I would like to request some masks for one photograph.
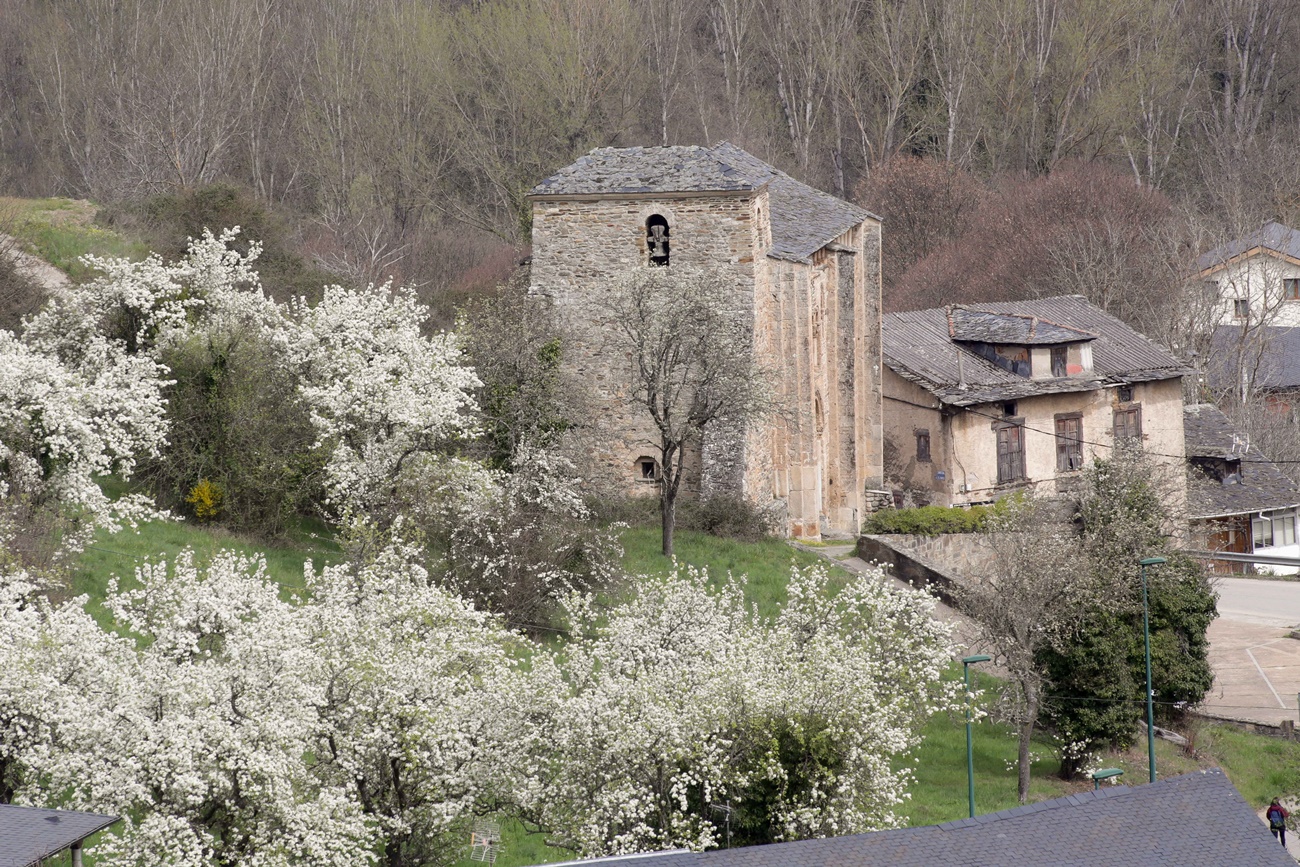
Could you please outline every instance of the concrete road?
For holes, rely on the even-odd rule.
[[[1300,582],[1237,578],[1221,578],[1216,582],[1219,592],[1219,617],[1210,627],[1210,658],[1216,678],[1213,690],[1203,703],[1207,712],[1224,717],[1277,724],[1284,719],[1297,720],[1297,695],[1300,691],[1300,641],[1288,637],[1292,628],[1300,625]]]
[[[1279,627],[1300,627],[1300,581],[1285,581],[1224,577],[1216,582],[1220,595],[1218,607],[1221,619]]]

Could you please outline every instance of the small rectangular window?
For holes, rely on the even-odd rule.
[[[916,456],[917,462],[931,463],[930,434],[928,430],[918,430],[916,433]]]
[[[1125,441],[1140,443],[1142,434],[1141,427],[1141,406],[1114,410],[1114,437],[1116,442]]]
[[[1082,434],[1082,416],[1066,416],[1056,418],[1057,470],[1063,472],[1067,472],[1081,469],[1083,465]]]
[[[1235,319],[1242,320],[1247,320],[1249,316],[1249,299],[1235,299],[1233,302],[1233,313]]]
[[[1051,348],[1051,370],[1053,378],[1061,378],[1067,376],[1068,372],[1068,348],[1064,346]]]
[[[1300,300],[1300,278],[1284,278],[1282,282],[1283,284],[1283,298],[1286,300]]]
[[[1025,479],[1023,426],[1018,424],[1003,424],[996,429],[997,439],[997,453],[998,485]]]

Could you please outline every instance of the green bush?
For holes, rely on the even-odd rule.
[[[898,534],[932,536],[944,534],[975,533],[983,531],[989,516],[1000,510],[997,504],[991,507],[973,506],[968,508],[931,506],[903,509],[887,509],[869,516],[863,526],[863,532],[867,534]]]

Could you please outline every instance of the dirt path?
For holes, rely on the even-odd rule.
[[[23,251],[16,239],[0,232],[0,253],[8,257],[15,263],[18,273],[52,294],[63,292],[72,284],[65,273],[41,259]]]

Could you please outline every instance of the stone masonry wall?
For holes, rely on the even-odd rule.
[[[733,276],[738,308],[753,308],[753,198],[749,195],[700,195],[669,198],[604,198],[533,202],[532,293],[550,297],[560,326],[566,336],[563,359],[590,394],[592,415],[583,439],[590,448],[591,468],[628,496],[653,493],[654,487],[641,480],[635,464],[641,457],[657,457],[657,432],[645,412],[629,400],[630,362],[625,353],[610,348],[613,325],[604,294],[620,276],[648,262],[645,224],[650,215],[661,214],[669,224],[671,263],[713,269]],[[701,481],[698,474],[684,482],[688,488],[698,489]]]

